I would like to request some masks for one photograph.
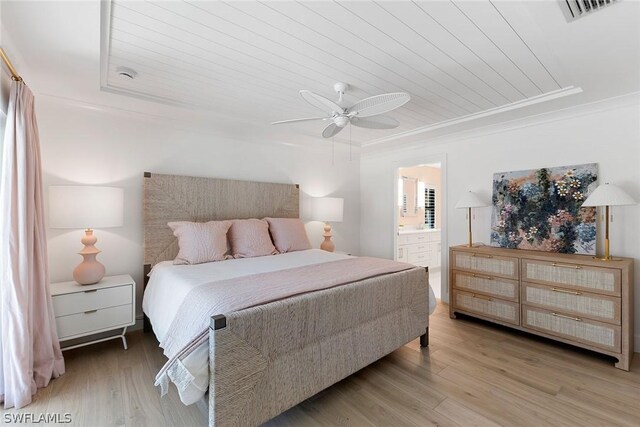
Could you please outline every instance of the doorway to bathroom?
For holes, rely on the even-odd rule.
[[[408,167],[400,167],[397,171],[397,195],[396,217],[395,260],[429,268],[429,282],[437,299],[441,299],[443,292],[442,268],[443,262],[442,250],[443,246],[442,232],[444,221],[443,210],[443,174],[442,162],[434,162]]]

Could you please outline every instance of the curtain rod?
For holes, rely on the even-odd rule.
[[[6,55],[6,54],[2,48],[0,46],[0,55],[7,66],[12,76],[12,80],[17,81],[22,81],[22,79],[19,75]]]

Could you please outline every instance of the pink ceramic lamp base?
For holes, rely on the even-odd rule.
[[[73,277],[76,282],[82,285],[86,285],[98,283],[105,275],[105,266],[96,260],[97,254],[102,252],[95,247],[97,239],[93,234],[93,229],[87,229],[81,241],[86,246],[78,253],[83,256],[83,261],[73,270]]]
[[[333,242],[331,240],[332,235],[331,232],[331,226],[329,223],[325,223],[324,227],[324,231],[323,235],[324,239],[320,247],[320,249],[330,252],[334,252],[335,250],[335,246]]]

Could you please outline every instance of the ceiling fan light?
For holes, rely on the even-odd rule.
[[[338,116],[334,118],[334,122],[337,126],[341,127],[345,127],[349,122],[349,118],[345,116]]]

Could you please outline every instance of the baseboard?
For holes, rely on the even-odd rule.
[[[636,334],[634,338],[634,352],[639,353],[640,353],[640,334]],[[640,357],[639,355],[638,357]]]

